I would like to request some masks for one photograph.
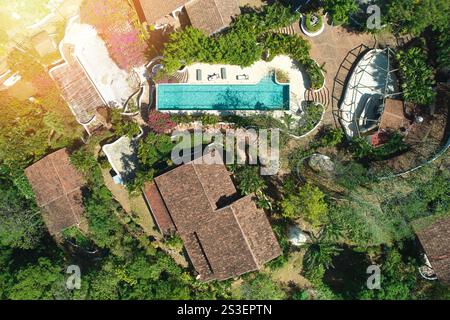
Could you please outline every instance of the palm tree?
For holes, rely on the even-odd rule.
[[[322,266],[326,269],[333,267],[333,257],[337,256],[342,249],[335,244],[330,241],[334,236],[335,233],[331,227],[328,232],[326,228],[325,228],[318,237],[311,235],[312,241],[306,245],[307,249],[304,259],[304,264],[305,270],[312,270]]]
[[[293,118],[292,114],[288,113],[285,112],[283,115],[282,120],[285,125],[288,131],[289,130],[290,130],[294,122],[294,118]]]

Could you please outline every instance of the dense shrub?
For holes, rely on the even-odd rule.
[[[450,15],[450,2],[447,0],[423,0],[419,1],[413,0],[392,0],[388,1],[384,0],[377,1],[382,5],[382,10],[385,14],[383,16],[385,20],[392,28],[395,32],[403,34],[411,33],[417,36],[430,27],[436,30],[441,30],[447,28]]]
[[[338,25],[343,24],[348,22],[351,14],[355,13],[358,9],[358,5],[355,0],[324,0],[323,3],[324,8],[332,17],[334,25]]]
[[[399,62],[402,84],[405,100],[414,103],[422,105],[430,105],[435,101],[436,94],[433,88],[435,83],[433,70],[427,62],[427,55],[424,50],[418,47],[414,47],[406,51],[401,51],[396,55]]]
[[[295,219],[302,217],[314,226],[318,226],[323,223],[326,215],[328,211],[328,207],[324,199],[324,193],[320,191],[320,189],[307,183],[307,184],[300,188],[296,193],[287,195],[285,199],[280,203],[283,211],[283,216],[290,219]]]
[[[398,154],[408,149],[408,147],[403,140],[403,136],[397,133],[395,133],[390,136],[388,141],[384,144],[376,148],[369,144],[365,138],[361,137],[357,137],[352,140],[351,145],[351,150],[355,158],[360,161],[371,161],[384,160],[388,158]]]
[[[175,122],[171,120],[171,116],[168,114],[159,112],[155,110],[152,110],[149,115],[148,122],[148,124],[151,130],[156,133],[160,134],[169,132],[176,126],[176,122]]]

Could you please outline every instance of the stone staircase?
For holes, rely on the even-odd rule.
[[[275,31],[277,33],[289,35],[293,35],[297,33],[296,32],[293,25],[289,25],[291,26],[284,27],[279,29]]]
[[[316,102],[321,104],[327,109],[331,104],[331,98],[329,90],[325,85],[323,88],[317,91],[311,90],[306,90],[304,96],[305,101],[311,101]]]
[[[187,69],[182,72],[176,72],[173,77],[175,78],[177,82],[182,83],[187,83],[189,79],[189,74],[187,70]]]

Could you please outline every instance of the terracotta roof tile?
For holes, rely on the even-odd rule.
[[[232,18],[240,14],[240,8],[237,0],[195,0],[186,5],[186,10],[192,25],[194,27],[204,31],[208,34],[213,34],[228,26],[232,22]]]
[[[430,226],[422,230],[417,231],[417,235],[435,272],[439,280],[450,285],[450,218],[444,218],[435,222]]]
[[[139,16],[142,21],[145,19],[149,24],[153,24],[153,23],[169,14],[173,11],[183,6],[191,0],[138,0],[133,0],[136,10]]]
[[[176,231],[176,228],[162,198],[162,197],[155,183],[147,183],[144,187],[144,195],[159,229],[163,234],[167,235],[171,234]]]
[[[153,212],[156,220],[162,221],[171,218],[185,246],[193,265],[199,274],[201,280],[206,281],[214,279],[221,280],[238,276],[247,272],[257,270],[266,262],[280,255],[281,251],[264,211],[257,208],[250,195],[236,201],[237,193],[229,173],[223,164],[201,164],[196,161],[181,166],[167,173],[155,178],[156,187],[151,184],[146,185],[144,191],[150,206],[157,204],[158,209]],[[162,199],[153,197],[158,189]],[[160,201],[164,201],[167,212],[163,210],[164,206]]]
[[[84,183],[82,176],[70,163],[69,156],[65,148],[51,154],[32,165],[25,170],[26,175],[36,196],[37,203],[42,210],[43,218],[51,235],[56,234],[70,226],[79,224],[83,213],[82,195],[81,188]]]
[[[66,44],[63,48],[64,58],[66,62],[53,68],[49,71],[50,75],[60,89],[63,97],[70,107],[77,120],[80,124],[87,124],[94,118],[97,108],[106,105],[95,87],[84,71],[80,64],[73,54],[73,47]]]

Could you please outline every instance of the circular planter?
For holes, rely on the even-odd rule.
[[[326,15],[322,16],[322,25],[320,29],[314,32],[311,32],[307,30],[306,23],[306,19],[307,15],[303,15],[302,17],[301,26],[302,32],[306,35],[310,37],[314,37],[320,35],[325,29],[325,23]]]

